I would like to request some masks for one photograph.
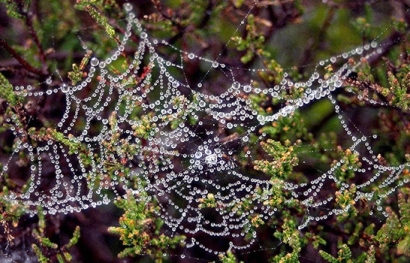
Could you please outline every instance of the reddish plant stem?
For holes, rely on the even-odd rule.
[[[17,53],[13,48],[8,45],[6,41],[2,38],[0,40],[0,46],[6,49],[23,67],[30,72],[34,73],[40,76],[44,76],[47,74],[45,74],[39,69],[35,68],[32,66]]]
[[[26,25],[28,28],[28,32],[33,39],[35,43],[39,50],[39,57],[42,64],[43,65],[45,65],[45,56],[44,51],[37,34],[33,26],[32,21],[32,17],[29,13],[25,12],[24,14],[26,19],[25,20]]]

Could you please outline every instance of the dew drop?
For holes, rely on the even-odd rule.
[[[196,56],[192,53],[189,53],[188,56],[189,59],[194,59],[195,57]]]
[[[148,36],[146,32],[142,32],[140,35],[140,36],[142,39],[146,39]]]
[[[64,83],[61,87],[61,91],[65,93],[67,93],[69,91],[69,87],[65,84]]]
[[[90,62],[92,64],[90,65],[94,67],[97,66],[99,64],[99,60],[97,58],[93,57]]]
[[[202,157],[202,153],[200,152],[196,152],[195,154],[195,158],[199,159],[200,158]]]
[[[245,85],[244,88],[244,92],[248,93],[251,92],[252,89],[250,85]]]
[[[336,88],[343,86],[342,85],[342,81],[341,80],[337,80],[334,85]]]
[[[130,12],[133,8],[133,6],[129,3],[125,3],[124,6],[125,11]]]
[[[174,88],[178,88],[180,85],[178,81],[174,81],[173,80],[172,85]]]

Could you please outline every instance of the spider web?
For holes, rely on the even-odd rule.
[[[345,159],[341,159],[306,183],[286,182],[282,185],[248,165],[244,166],[237,156],[253,161],[255,151],[261,151],[260,142],[266,141],[269,135],[259,132],[260,128],[281,119],[292,118],[295,113],[318,101],[329,101],[346,137],[344,143],[349,151],[356,154],[363,166],[354,169],[354,176],[363,178],[352,193],[355,201],[366,200],[375,202],[377,211],[382,211],[383,200],[408,181],[400,176],[409,163],[393,166],[382,163],[370,144],[377,138],[375,134],[363,134],[344,113],[336,97],[340,90],[349,92],[346,86],[363,58],[368,60],[381,53],[381,46],[374,42],[319,62],[307,81],[293,82],[287,73],[278,86],[262,88],[254,84],[253,76],[265,70],[237,68],[184,51],[164,41],[151,38],[134,15],[131,4],[125,4],[127,25],[121,42],[107,59],[91,58],[86,78],[76,85],[51,86],[44,93],[31,86],[14,88],[17,94],[31,98],[46,96],[50,100],[64,100],[64,110],[62,117],[56,124],[57,130],[67,141],[47,139],[34,142],[27,140],[26,131],[10,128],[15,137],[13,152],[4,167],[1,176],[14,168],[19,156],[27,154],[29,161],[29,181],[27,190],[23,193],[13,192],[8,197],[11,202],[21,202],[29,208],[28,212],[34,215],[39,205],[45,214],[72,213],[106,204],[128,192],[134,194],[139,202],[155,201],[161,208],[155,213],[164,220],[169,235],[182,234],[187,236],[186,247],[199,247],[213,254],[222,253],[229,249],[241,250],[251,248],[257,241],[257,233],[249,219],[255,214],[266,223],[279,212],[268,203],[275,197],[277,189],[291,194],[285,202],[290,203],[296,200],[305,208],[305,215],[297,228],[301,230],[314,221],[319,221],[350,211],[352,204],[341,208],[336,202],[337,194],[325,188],[335,183],[339,192],[344,193],[352,189],[353,185],[336,177],[336,170],[344,165]],[[251,94],[268,96],[280,102],[271,114],[259,114],[249,98]],[[201,81],[194,85],[185,78],[185,64],[193,61],[210,68]],[[125,70],[119,73],[112,69],[129,43],[131,37],[138,37],[138,45]],[[296,86],[301,92],[293,100],[283,95]],[[169,59],[160,54],[163,48],[171,49],[177,58]],[[385,106],[383,102],[367,98],[367,104]],[[325,76],[324,71],[330,65],[336,68],[330,76]],[[248,81],[241,81],[244,73],[251,77]],[[122,167],[111,165],[121,159]],[[303,146],[300,161],[304,163]],[[214,245],[212,240],[224,240]],[[8,123],[18,122],[9,118]],[[211,201],[213,205],[206,205],[206,201]],[[206,81],[215,77],[216,81]],[[47,84],[52,82],[51,76]]]

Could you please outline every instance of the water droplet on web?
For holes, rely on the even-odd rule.
[[[61,91],[65,93],[67,93],[69,91],[69,87],[65,84],[64,83],[61,87]]]
[[[336,88],[343,86],[342,85],[342,81],[341,80],[337,80],[334,85]]]
[[[232,85],[232,88],[237,90],[238,89],[239,89],[241,85],[240,84],[240,83],[235,81]]]
[[[148,36],[146,32],[142,32],[140,35],[140,36],[142,39],[146,39]]]
[[[248,92],[247,93],[251,92],[252,88],[250,85],[245,85],[244,88],[244,92]]]
[[[195,57],[196,56],[192,53],[189,53],[188,56],[189,59],[194,59]]]
[[[196,152],[195,154],[195,158],[199,159],[200,158],[202,157],[202,153],[200,152]]]
[[[125,11],[129,12],[132,11],[133,7],[130,3],[125,3],[124,6]]]
[[[213,63],[212,61],[212,66],[213,68],[217,68],[219,65],[219,63],[215,61]]]
[[[51,77],[47,78],[46,83],[46,84],[50,85],[52,82],[52,80]]]
[[[97,66],[99,64],[99,60],[97,58],[93,57],[90,62],[92,64],[90,65],[94,67]]]
[[[173,80],[172,85],[174,88],[178,88],[180,85],[178,81],[174,81]]]
[[[218,156],[215,154],[211,154],[205,157],[205,162],[209,165],[214,165],[216,164],[218,160]]]

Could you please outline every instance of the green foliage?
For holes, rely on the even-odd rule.
[[[285,117],[279,117],[277,121],[272,122],[271,125],[266,125],[261,128],[259,132],[265,133],[272,138],[277,138],[283,141],[295,141],[302,138],[307,139],[311,139],[311,134],[308,133],[306,128],[304,124],[305,123],[304,119],[299,112],[294,112],[291,116]],[[272,109],[267,109],[268,113]]]
[[[59,245],[51,241],[46,235],[46,220],[42,210],[39,207],[38,219],[39,217],[38,227],[32,230],[33,236],[37,242],[32,244],[32,248],[38,258],[39,262],[55,262],[55,258],[59,262],[63,263],[68,262],[72,262],[73,256],[70,254],[69,249],[77,244],[80,237],[80,228],[78,225],[75,229],[72,237],[67,244],[63,245]]]
[[[334,257],[328,253],[322,250],[319,251],[319,253],[322,257],[322,258],[326,260],[330,263],[351,263],[353,262],[352,258],[352,254],[350,248],[345,244],[341,244],[337,247],[339,248],[337,257]]]
[[[18,10],[26,3],[30,1],[24,1],[23,3],[19,3],[15,1],[11,0],[1,0],[0,3],[2,3],[6,5],[7,14],[11,17],[20,19],[23,18],[23,17],[20,11]]]
[[[249,15],[247,19],[247,27],[246,25],[247,35],[245,39],[238,37],[234,37],[233,40],[237,45],[237,49],[241,51],[246,50],[246,54],[241,57],[241,62],[245,64],[250,62],[254,57],[256,55],[267,57],[270,56],[269,52],[265,51],[263,47],[266,40],[264,36],[260,34],[256,27],[255,20],[253,15]]]
[[[359,158],[358,153],[354,153],[348,149],[344,151],[342,159],[337,163],[333,165],[333,167],[335,171],[335,176],[339,182],[339,183],[343,183],[354,177],[355,173],[355,171],[361,167],[361,163],[359,162]]]
[[[125,212],[119,220],[120,226],[118,227],[110,227],[108,231],[119,236],[123,243],[127,247],[123,251],[119,253],[119,257],[142,255],[146,254],[152,256],[156,262],[161,262],[165,257],[163,251],[177,246],[183,244],[184,236],[177,235],[173,237],[166,236],[164,233],[161,233],[161,228],[164,222],[159,218],[155,216],[155,209],[158,209],[153,202],[149,200],[147,194],[141,193],[138,197],[142,201],[137,201],[132,194],[128,194],[126,199],[120,199],[116,201],[116,205],[124,210]]]
[[[107,1],[108,3],[111,2],[111,5],[109,4],[105,6],[102,3],[105,1],[84,0],[82,1],[77,1],[76,8],[80,10],[84,10],[88,12],[91,17],[96,21],[98,25],[102,27],[109,36],[117,42],[119,42],[118,38],[115,34],[115,30],[108,22],[108,21],[107,17],[102,14],[98,9],[98,7],[110,8],[109,7],[116,2],[111,1]]]
[[[17,106],[19,102],[19,99],[14,92],[13,87],[9,82],[4,76],[4,75],[0,73],[0,88],[1,86],[0,93],[0,97],[5,99],[11,106]]]
[[[315,233],[309,232],[304,234],[304,242],[312,244],[312,245],[316,250],[321,245],[326,245],[327,243],[325,239],[318,235],[313,234]],[[323,227],[318,227],[319,232],[323,231]]]
[[[237,259],[236,259],[234,254],[229,250],[224,254],[219,254],[219,258],[221,261],[221,263],[238,263],[238,262]],[[240,261],[239,263],[243,263],[243,261]]]
[[[261,171],[273,178],[278,178],[286,180],[292,171],[294,166],[298,164],[298,159],[294,151],[294,147],[298,145],[298,143],[290,147],[290,141],[285,141],[284,146],[280,142],[269,139],[266,143],[261,141],[261,146],[273,159],[272,161],[264,160],[257,160],[254,162],[255,166],[255,170]]]
[[[397,214],[389,208],[387,209],[389,216],[386,222],[377,233],[375,240],[380,244],[380,248],[382,252],[387,252],[391,248],[393,244],[398,244],[393,246],[396,247],[398,255],[403,255],[410,256],[410,205],[409,200],[402,192],[398,197],[399,214]]]
[[[370,246],[369,250],[365,253],[356,258],[353,258],[352,252],[348,245],[339,243],[338,248],[338,252],[337,257],[335,257],[328,253],[322,250],[319,251],[320,256],[325,260],[330,263],[354,263],[352,262],[375,263],[376,261],[375,254],[375,250],[374,245]]]
[[[302,245],[302,241],[300,236],[301,234],[297,228],[296,222],[291,219],[285,218],[282,227],[282,232],[278,231],[275,232],[274,236],[283,242],[283,243],[288,245],[293,250],[287,254],[282,253],[278,255],[273,258],[273,262],[284,263],[294,263],[299,262],[299,254],[301,251]]]
[[[39,262],[42,263],[47,263],[51,261],[43,254],[41,250],[36,244],[32,244],[32,248],[35,253],[37,257]]]
[[[7,198],[7,197],[9,193],[9,189],[7,186],[3,186],[3,188],[0,194],[0,202],[1,208],[0,221],[3,223],[11,221],[13,225],[17,225],[20,218],[26,212],[26,208],[22,203],[18,202],[10,202]]]
[[[84,71],[85,67],[87,64],[92,53],[93,52],[89,51],[87,53],[82,60],[79,66],[77,64],[73,64],[72,67],[73,71],[68,72],[68,78],[71,80],[72,84],[72,85],[76,85],[85,75]]]
[[[400,81],[390,70],[388,73],[388,80],[390,85],[390,89],[383,89],[383,95],[389,98],[390,104],[398,107],[404,110],[408,110],[410,105],[410,95],[409,97],[408,92],[410,85],[410,67],[406,66],[401,68],[400,77]]]
[[[202,208],[213,208],[217,207],[217,203],[215,199],[215,197],[212,193],[208,193],[206,198],[203,198],[199,200],[200,204],[199,207]]]

